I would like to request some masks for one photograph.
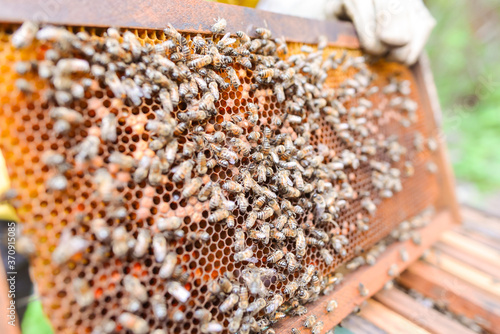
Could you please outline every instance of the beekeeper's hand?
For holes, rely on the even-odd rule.
[[[312,18],[323,19],[335,16],[339,18],[349,18],[355,26],[362,47],[368,53],[376,55],[388,55],[389,59],[401,62],[407,65],[411,65],[415,63],[424,47],[430,33],[436,22],[426,8],[421,0],[310,0],[306,1],[300,0],[261,0],[257,8],[292,15]]]

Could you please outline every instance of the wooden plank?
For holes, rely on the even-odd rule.
[[[437,157],[435,160],[438,166],[438,179],[441,189],[440,195],[436,204],[438,208],[450,210],[455,223],[460,223],[462,219],[460,212],[455,190],[455,180],[445,143],[441,134],[442,115],[437,92],[431,69],[429,60],[425,52],[420,57],[418,62],[411,68],[420,91],[421,98],[420,101],[424,112],[432,116],[431,121],[426,124],[428,129],[436,138],[438,144]]]
[[[343,281],[332,294],[321,297],[316,301],[307,305],[308,314],[314,314],[318,316],[318,320],[324,322],[326,328],[334,327],[350,314],[355,307],[361,305],[362,302],[381,289],[387,281],[391,279],[388,275],[388,271],[392,264],[396,264],[401,272],[403,270],[414,261],[437,240],[442,232],[451,228],[455,224],[450,211],[444,211],[436,214],[431,223],[420,230],[422,242],[419,246],[409,240],[392,244],[387,249],[377,260],[376,264],[372,266],[364,266],[353,272],[346,275]],[[288,317],[273,326],[277,333],[289,333],[292,327],[300,328],[304,320],[307,315],[299,317]],[[328,314],[325,310],[326,304],[334,298],[339,304],[339,308],[332,314]],[[363,283],[369,292],[367,296],[361,296],[359,289],[359,283]],[[406,249],[409,255],[407,263],[402,261],[400,253],[402,249]]]
[[[464,226],[459,227],[453,230],[461,235],[465,236],[478,242],[482,244],[492,248],[498,251],[500,251],[500,239],[495,239],[494,237],[488,236],[474,230],[469,229]]]
[[[170,22],[179,30],[190,32],[209,32],[215,18],[225,18],[227,22],[227,30],[233,32],[241,30],[253,35],[256,27],[265,27],[271,30],[274,36],[281,36],[290,41],[296,41],[304,43],[317,43],[318,36],[326,35],[329,41],[341,47],[360,48],[355,30],[351,22],[335,20],[315,20],[278,14],[246,7],[229,5],[199,0],[110,0],[106,1],[98,0],[87,0],[83,3],[76,0],[57,1],[52,6],[37,0],[25,0],[21,2],[9,0],[0,0],[0,21],[20,23],[29,20],[76,26],[81,25],[99,27],[122,27],[144,29],[164,29]]]
[[[429,332],[400,315],[374,300],[372,299],[367,301],[367,305],[364,306],[359,314],[360,316],[374,324],[389,334],[399,334],[403,333],[422,334],[429,333]]]
[[[473,334],[474,332],[457,322],[434,309],[426,307],[418,302],[410,296],[402,291],[394,288],[389,290],[382,290],[374,296],[374,299],[381,303],[388,308],[413,322],[432,333],[441,334],[453,333],[456,334]]]
[[[432,249],[425,255],[424,260],[429,263],[440,268],[449,273],[483,290],[496,296],[500,297],[500,282],[496,280],[493,276],[489,275],[446,254],[437,251]]]
[[[341,322],[341,326],[356,334],[388,334],[386,332],[375,325],[369,321],[355,314],[352,314],[346,318]]]
[[[493,265],[496,264],[500,264],[500,252],[467,237],[459,234],[453,231],[447,231],[441,236],[440,241],[453,247],[460,249],[465,252],[475,257],[483,260]]]
[[[433,248],[440,252],[458,260],[483,272],[491,276],[495,279],[500,280],[500,268],[497,264],[493,264],[479,257],[470,254],[459,248],[453,247],[442,242],[438,242],[432,246]]]
[[[398,279],[401,284],[407,288],[411,288],[436,301],[446,306],[450,311],[458,314],[462,314],[468,317],[479,321],[481,326],[489,331],[498,333],[500,326],[500,299],[454,276],[453,275],[422,261],[417,261],[410,266]]]
[[[476,210],[463,206],[462,205],[461,210],[464,219],[463,224],[466,229],[470,229],[479,232],[483,234],[494,238],[500,241],[500,220],[496,217],[489,216]]]

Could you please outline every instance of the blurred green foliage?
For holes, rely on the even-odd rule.
[[[23,334],[52,334],[54,333],[50,324],[48,320],[44,314],[42,310],[42,306],[40,301],[36,300],[29,303],[26,311],[24,316],[21,328]]]
[[[453,1],[443,0],[427,1],[427,5],[437,23],[428,43],[427,48],[443,112],[443,125],[457,179],[474,183],[480,190],[487,191],[500,189],[500,114],[498,110],[500,103],[500,67],[497,54],[500,49],[500,2],[493,0],[457,0]]]

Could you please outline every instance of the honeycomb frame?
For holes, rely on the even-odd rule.
[[[65,324],[73,322],[74,326],[82,326],[90,333],[91,327],[83,325],[101,316],[109,315],[107,309],[119,309],[119,301],[109,307],[113,289],[120,283],[115,279],[121,272],[111,267],[119,267],[124,264],[119,260],[97,267],[82,270],[61,279],[60,272],[66,269],[50,267],[50,253],[57,243],[51,239],[54,232],[59,230],[61,226],[73,226],[74,234],[87,233],[89,228],[87,223],[91,217],[88,213],[81,224],[74,224],[75,217],[82,207],[86,205],[102,215],[105,207],[91,192],[73,184],[69,188],[76,192],[68,198],[70,205],[63,205],[64,199],[59,197],[54,204],[40,199],[49,169],[40,165],[40,157],[35,154],[30,160],[34,167],[25,169],[25,165],[15,158],[15,152],[26,154],[44,151],[52,139],[46,134],[34,135],[52,126],[42,110],[46,107],[37,100],[36,92],[32,101],[25,101],[25,97],[19,94],[12,100],[5,96],[1,99],[3,116],[7,115],[6,124],[15,126],[15,130],[2,131],[0,146],[8,162],[14,188],[23,189],[22,198],[29,198],[33,201],[20,207],[18,213],[26,223],[25,233],[39,236],[41,244],[48,243],[50,248],[39,247],[33,261],[35,279],[40,285],[41,298],[46,310],[54,310],[49,313],[54,324],[61,318]],[[181,216],[191,216],[190,222],[184,221],[183,227],[188,233],[193,227],[192,222],[199,220],[199,228],[206,227],[212,239],[208,248],[197,241],[194,245],[183,245],[183,257],[186,261],[185,268],[194,271],[193,278],[207,282],[225,272],[241,268],[241,264],[231,263],[229,244],[218,239],[231,237],[234,232],[226,231],[218,224],[211,226],[205,221],[208,216],[207,203],[202,204],[193,199],[172,207],[171,198],[175,196],[162,193],[182,189],[180,185],[168,182],[164,189],[159,190],[147,185],[130,187],[123,192],[126,199],[136,198],[141,199],[129,205],[135,210],[145,207],[155,206],[162,202],[170,202],[169,207],[161,206],[151,212],[175,213]],[[350,247],[345,260],[337,257],[329,269],[320,265],[321,271],[330,272],[358,252],[360,247],[366,249],[388,233],[400,222],[415,215],[427,207],[437,202],[439,191],[437,177],[426,172],[423,166],[431,158],[427,152],[416,159],[414,180],[419,179],[419,183],[405,180],[402,193],[396,194],[391,203],[381,203],[376,218],[370,222],[371,226],[367,236]],[[63,287],[76,277],[88,277],[97,298],[102,298],[106,306],[97,303],[76,315],[66,312],[76,304],[70,298],[62,298],[70,292],[63,289],[57,292],[56,287]],[[137,110],[111,98],[109,92],[100,87],[88,99],[87,105],[80,105],[81,110],[91,110],[86,116],[85,127],[90,128],[101,107],[125,111],[130,115],[148,117],[151,111]],[[130,146],[145,140],[133,134],[134,119],[118,120],[123,129],[119,134],[118,145],[115,149],[122,150],[119,146]],[[10,63],[1,68],[12,73],[13,63],[17,59],[28,60],[31,56],[27,53],[17,57],[8,43],[13,27],[4,28],[1,38],[3,52],[7,52],[5,57]],[[321,123],[321,134],[312,140],[314,144],[321,143],[338,152],[342,146],[332,128],[326,123]],[[153,260],[145,263],[129,263],[122,273],[131,273],[144,278],[155,272],[155,268],[147,269],[142,267],[155,267]],[[400,65],[381,62],[376,65],[375,72],[386,78],[382,73],[400,72],[416,86],[410,72]],[[196,332],[197,319],[193,319],[193,311],[186,310],[186,321],[181,326],[169,321],[167,328],[174,328],[174,332]],[[264,105],[261,117],[268,118],[271,110],[279,111],[273,98],[262,92],[260,97],[249,95],[254,101]],[[195,298],[199,297],[196,306],[203,304],[214,312],[214,316],[220,321],[225,320],[203,295],[207,292],[202,283],[191,291]],[[238,92],[221,97],[223,101],[218,105],[219,111],[229,114],[238,106]],[[342,221],[346,234],[355,233],[354,220],[356,211],[361,210],[359,206],[344,214]],[[407,131],[397,128],[380,129],[391,134],[398,133],[406,147],[411,148],[413,128]],[[130,233],[140,226],[153,225],[153,221],[132,216],[125,226]],[[75,133],[71,143],[60,145],[52,143],[48,147],[63,154],[65,146],[72,146],[89,133],[88,129],[79,134]],[[71,259],[69,267],[83,267],[93,259],[92,254],[85,254],[80,258]],[[154,43],[157,36],[153,30],[132,30],[138,37]],[[17,76],[12,74],[9,79],[6,75],[0,84],[6,85],[6,91],[15,95],[14,80]],[[36,110],[37,123],[32,126],[33,133],[23,138],[24,125],[31,120]],[[230,177],[237,174],[238,170],[219,170],[217,178]],[[420,131],[430,136],[433,127],[423,122],[418,125]],[[80,178],[79,183],[88,187],[91,183],[84,174],[78,172],[73,177]],[[358,189],[368,186],[369,172],[365,171],[364,181],[353,188]],[[334,86],[339,83],[342,77],[330,75],[328,85]],[[300,49],[301,43],[288,42],[292,54]],[[149,280],[151,294],[158,289],[158,281]],[[42,235],[37,228],[42,221],[52,221],[45,224],[45,231]],[[282,283],[271,282],[270,289],[280,289]],[[271,249],[264,247],[259,259],[269,253]],[[58,212],[65,212],[68,216],[59,221]],[[418,114],[423,120],[428,117],[420,108]],[[403,213],[393,211],[395,206],[406,209]],[[37,89],[43,89],[43,81],[36,81]],[[415,198],[407,193],[424,194],[421,198]],[[159,323],[150,321],[149,326],[159,328]],[[200,266],[204,268],[205,274],[196,274]],[[179,306],[172,301],[168,309],[174,309]],[[66,328],[55,325],[57,330],[64,332]],[[414,93],[416,100],[421,100],[415,88]],[[24,179],[23,171],[28,179],[32,177],[33,183]],[[91,32],[99,33],[99,29],[89,28]],[[102,161],[107,160],[104,148]],[[36,203],[44,212],[37,212]],[[308,257],[305,262],[317,262]],[[108,283],[108,276],[111,283],[103,286],[100,282]],[[348,51],[359,56],[359,51]],[[78,202],[79,197],[84,199],[84,203]],[[238,91],[243,96],[244,87]],[[37,184],[37,189],[33,189],[32,184]],[[238,225],[244,223],[237,218]],[[219,234],[215,239],[213,231]],[[56,281],[49,281],[55,275]],[[235,100],[228,105],[227,100]],[[11,131],[19,135],[13,137]],[[103,98],[105,102],[96,101]],[[383,221],[392,223],[384,225]],[[96,272],[100,275],[97,279]]]

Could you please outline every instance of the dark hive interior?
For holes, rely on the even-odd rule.
[[[13,189],[17,190],[23,237],[34,245],[31,255],[34,276],[44,308],[57,332],[101,333],[127,332],[144,333],[159,329],[158,333],[256,332],[267,329],[274,320],[316,298],[326,288],[339,265],[363,253],[401,223],[435,204],[438,193],[436,175],[432,173],[433,159],[430,115],[420,108],[417,88],[410,71],[399,64],[367,60],[359,50],[344,50],[328,45],[316,54],[318,46],[287,42],[288,54],[280,53],[279,41],[249,32],[263,44],[249,52],[250,69],[232,61],[242,58],[243,38],[232,35],[228,45],[217,44],[224,34],[199,35],[208,46],[198,49],[194,45],[195,34],[183,34],[170,50],[151,47],[176,38],[173,30],[121,30],[118,36],[115,31],[85,27],[63,28],[71,33],[84,32],[88,34],[72,35],[70,44],[37,40],[23,49],[14,48],[11,39],[18,26],[2,25],[0,29],[0,117],[2,124],[0,147],[7,162]],[[41,79],[40,68],[49,50],[57,50],[63,59],[84,58],[92,65],[100,64],[109,75],[117,74],[118,86],[127,80],[127,70],[142,62],[144,81],[154,86],[150,97],[143,85],[134,104],[134,85],[120,97],[107,75],[95,75],[99,67]],[[191,89],[169,113],[159,94],[165,87],[172,100],[172,83],[180,89]],[[212,90],[189,86],[196,75],[207,84],[214,81],[219,94],[212,107],[199,106]],[[205,68],[221,75],[222,81],[195,69],[192,61],[206,55],[211,57]],[[92,45],[95,54],[109,54],[112,48],[119,48],[108,62],[84,55],[82,45]],[[188,75],[154,64],[161,59],[174,59],[175,66],[187,65]],[[261,298],[267,302],[261,311],[250,313],[244,299],[244,289],[249,290],[249,306]],[[142,47],[136,59],[123,37],[125,31],[131,32],[127,40],[137,39]],[[174,139],[178,144],[177,154],[168,169],[164,157]],[[130,168],[116,164],[117,152],[132,158]],[[56,79],[70,79],[81,86],[61,88]],[[200,200],[197,189],[212,184],[206,201]],[[112,123],[116,123],[116,139],[106,136]],[[231,67],[241,83],[237,88],[231,83]],[[294,293],[285,293],[285,287],[295,281],[298,286]],[[63,163],[47,163],[50,157],[63,156]],[[212,166],[203,171],[200,152]],[[221,66],[216,66],[213,57],[225,54]],[[19,61],[31,69],[19,75]],[[284,85],[282,102],[275,86]],[[243,209],[239,196],[248,200],[248,209]],[[159,135],[159,123],[171,127]],[[193,196],[185,196],[187,186],[193,186]],[[58,127],[68,125],[60,120],[69,122],[69,130],[61,132]],[[168,79],[147,72],[151,67]],[[73,110],[80,116],[57,113]],[[304,236],[305,252],[302,248],[299,234]],[[162,304],[167,308],[166,316],[161,314]],[[236,242],[242,234],[244,247]],[[248,221],[254,214],[257,218],[253,224]],[[202,316],[205,308],[212,316]],[[290,267],[295,255],[295,269]],[[90,137],[99,138],[93,145]]]

